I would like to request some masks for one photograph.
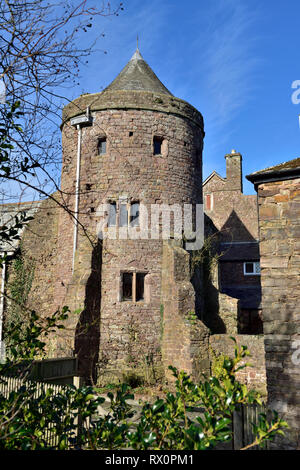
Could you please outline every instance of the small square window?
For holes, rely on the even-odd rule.
[[[105,137],[98,139],[98,154],[101,155],[106,154],[106,139]]]
[[[261,271],[260,270],[260,264],[257,260],[257,262],[244,262],[243,267],[244,265],[244,275],[260,275]]]
[[[245,263],[244,266],[245,274],[253,274],[254,272],[254,264],[252,263]]]
[[[145,284],[145,279],[146,273],[140,273],[132,272],[134,273],[126,272],[122,272],[122,284],[121,301],[129,301],[138,302],[144,300]]]

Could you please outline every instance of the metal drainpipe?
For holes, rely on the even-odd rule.
[[[3,324],[4,304],[5,285],[6,269],[6,263],[4,259],[2,266],[1,286],[0,301],[0,359],[2,355],[2,338]],[[5,252],[4,255],[5,257]]]
[[[81,127],[78,123],[77,127],[78,133],[77,156],[76,180],[75,193],[75,207],[74,214],[75,218],[74,225],[73,248],[72,270],[72,274],[74,273],[75,255],[77,246],[78,224],[78,218],[79,198],[80,176],[80,169],[81,147],[81,140],[82,132]]]

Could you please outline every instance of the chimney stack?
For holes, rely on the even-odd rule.
[[[225,155],[226,163],[226,174],[227,188],[230,190],[237,190],[243,193],[242,176],[242,155],[234,149],[230,153]]]

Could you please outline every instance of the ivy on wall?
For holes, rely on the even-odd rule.
[[[25,331],[28,322],[28,299],[34,277],[35,266],[33,261],[25,257],[22,251],[22,247],[20,247],[9,267],[9,274],[6,292],[7,296],[6,303],[4,327],[4,337],[6,336],[5,331],[13,329],[15,324],[21,331]],[[9,337],[5,337],[6,345],[9,345]]]

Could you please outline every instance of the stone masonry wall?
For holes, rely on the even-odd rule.
[[[58,206],[52,199],[47,199],[42,201],[33,219],[26,228],[22,237],[21,248],[26,261],[30,263],[34,270],[34,277],[29,296],[28,303],[28,307],[34,309],[42,316],[49,315],[55,312],[54,285],[53,281],[56,276],[57,248],[58,210]],[[52,197],[56,198],[59,196],[55,193]]]
[[[258,236],[258,220],[257,199],[255,195],[244,195],[242,187],[242,158],[240,154],[234,151],[226,156],[226,179],[214,173],[203,183],[203,198],[205,202],[206,219],[214,228],[214,237],[219,243],[218,253],[219,267],[219,281],[218,286],[209,286],[211,294],[207,304],[219,313],[212,315],[208,314],[208,320],[212,327],[213,333],[240,332],[260,334],[261,330],[260,323],[256,321],[259,317],[260,291],[260,275],[244,275],[244,262],[259,261]],[[214,287],[222,292],[219,298]],[[208,196],[211,204],[206,204]],[[243,308],[248,308],[244,315]],[[236,307],[233,306],[236,299]],[[238,328],[238,322],[242,329]],[[253,329],[257,324],[257,330]]]
[[[238,330],[238,315],[239,303],[238,299],[229,296],[220,292],[220,288],[219,283],[220,279],[219,270],[219,265],[217,260],[214,260],[205,270],[204,281],[204,285],[202,294],[204,298],[204,306],[203,321],[213,334],[218,333],[236,334]]]
[[[117,93],[111,96],[111,108],[93,110],[93,126],[82,128],[78,241],[73,275],[72,260],[74,224],[71,215],[61,211],[58,232],[59,257],[56,275],[56,301],[60,304],[67,304],[76,309],[83,309],[80,315],[72,315],[69,324],[70,341],[63,340],[67,353],[73,350],[79,355],[79,362],[86,370],[88,359],[97,364],[101,382],[122,378],[122,374],[132,371],[139,374],[144,363],[153,363],[153,369],[159,376],[161,369],[161,347],[160,343],[161,325],[161,281],[162,241],[149,238],[135,240],[105,239],[99,251],[97,239],[98,224],[101,220],[98,209],[102,203],[119,202],[120,196],[129,203],[138,201],[150,210],[151,204],[202,203],[202,146],[203,132],[199,113],[193,108],[193,120],[188,118],[186,112],[178,108],[176,113],[157,110],[155,102],[151,111],[151,99],[159,98],[147,93],[147,109],[132,109],[139,106],[130,101],[142,96],[143,92],[127,92],[127,106],[124,93]],[[61,183],[64,199],[73,211],[76,173],[77,131],[67,121],[63,127],[63,165]],[[120,297],[122,272],[145,272],[145,300],[140,302],[123,301]],[[153,155],[153,136],[161,136],[164,140],[162,155]],[[106,153],[100,156],[97,149],[98,139],[106,136]],[[118,109],[117,101],[122,96],[122,109]],[[88,323],[93,325],[93,331],[84,328]],[[183,109],[189,110],[186,102]],[[96,339],[89,342],[91,336]]]
[[[241,180],[242,171],[241,164],[241,157],[228,155],[226,158],[226,178],[222,178],[218,174],[214,174],[203,186],[203,196],[205,201],[206,194],[213,194],[213,201],[211,210],[205,209],[206,214],[210,217],[217,230],[221,231],[220,235],[220,241],[246,241],[258,239],[258,228],[257,205],[256,196],[248,195],[243,194]]]
[[[269,400],[270,407],[275,408],[287,419],[291,429],[286,444],[287,448],[300,448],[300,395],[299,391],[300,377],[300,371],[297,353],[300,339],[300,312],[299,308],[300,298],[300,178],[291,180],[263,183],[258,186],[259,218],[261,265],[262,299],[264,324],[267,376]]]
[[[260,392],[265,399],[267,393],[266,386],[266,370],[265,359],[264,340],[263,336],[247,335],[231,335],[220,334],[216,335],[211,335],[209,341],[210,347],[217,356],[221,354],[227,355],[234,358],[234,349],[235,345],[230,336],[234,337],[239,347],[246,345],[250,353],[250,354],[243,363],[248,363],[251,365],[237,372],[236,379],[247,385],[249,389],[254,389]]]
[[[161,341],[162,353],[165,375],[168,380],[172,380],[172,374],[168,367],[170,365],[174,366],[180,370],[184,370],[195,379],[200,379],[201,373],[205,373],[209,372],[209,364],[208,345],[209,331],[199,319],[195,316],[195,298],[194,289],[190,281],[189,254],[179,246],[171,242],[165,241],[163,251],[162,282],[162,322]]]

